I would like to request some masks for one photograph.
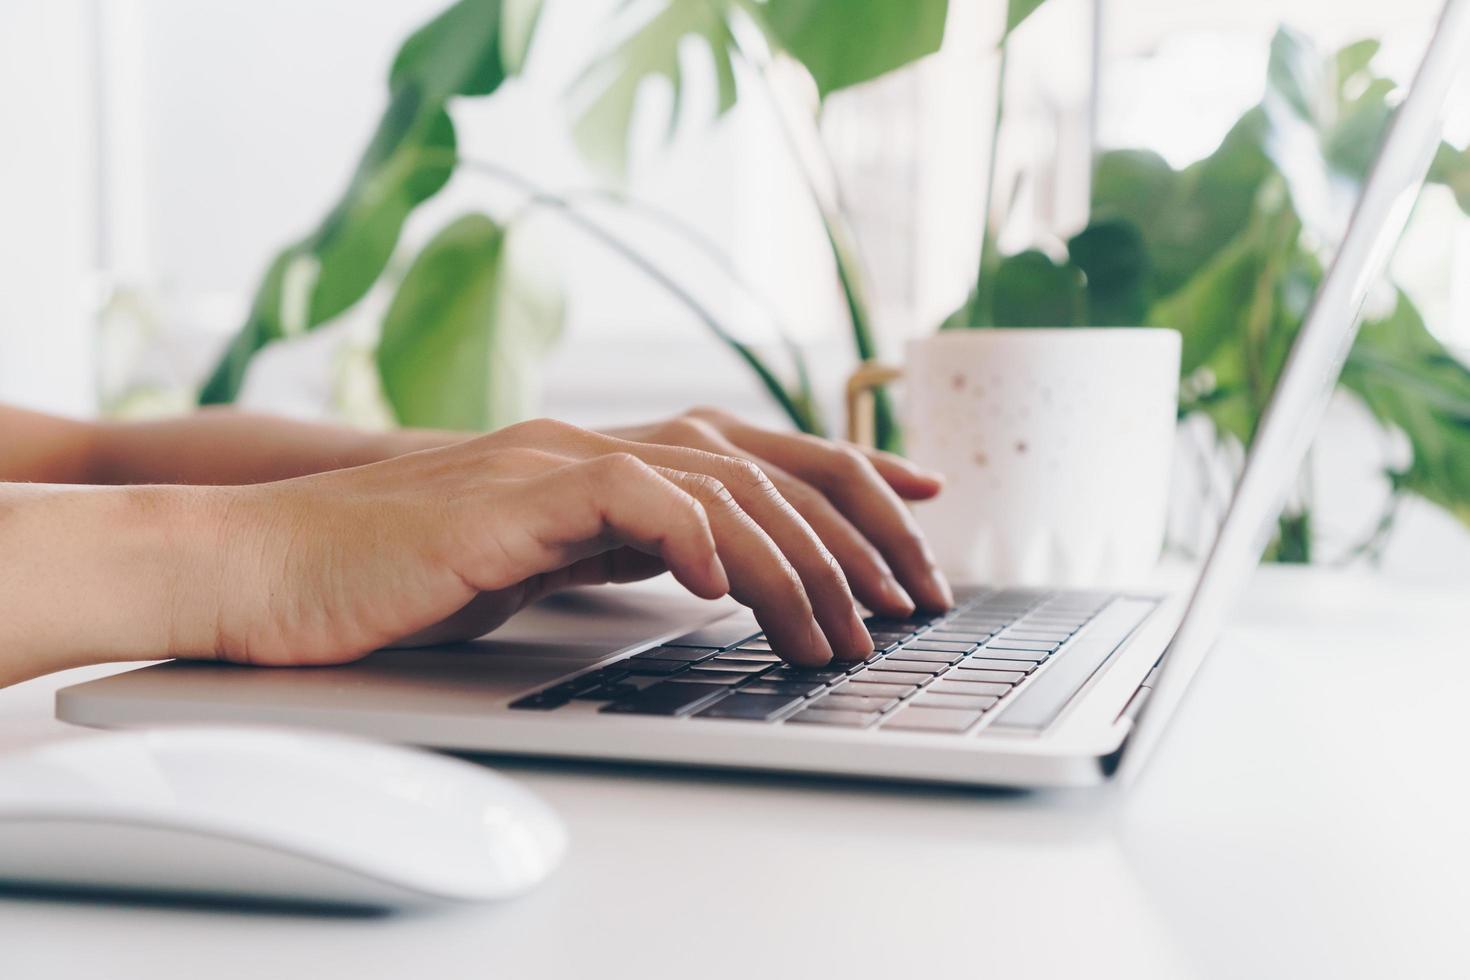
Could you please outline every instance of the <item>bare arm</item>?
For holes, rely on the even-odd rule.
[[[83,663],[182,656],[276,665],[345,663],[384,645],[472,638],[494,628],[529,601],[566,586],[633,580],[669,571],[692,593],[711,598],[727,592],[751,607],[776,652],[797,665],[866,656],[873,647],[853,600],[888,616],[948,607],[950,594],[901,499],[925,499],[941,489],[938,480],[902,460],[806,436],[767,432],[709,411],[614,436],[541,419],[473,439],[420,431],[373,437],[343,429],[221,413],[147,425],[88,425],[0,407],[0,684]],[[60,483],[146,481],[156,485],[80,486]]]
[[[145,422],[79,422],[0,405],[0,480],[68,484],[122,485],[135,484],[234,485],[267,482],[374,462],[422,449],[440,447],[468,437],[456,433],[414,430],[379,433],[222,409],[206,410],[182,418]]]
[[[114,488],[0,483],[0,680],[0,687],[47,672],[85,664],[159,658],[178,650],[177,611],[191,607],[202,612],[213,608],[219,540],[213,488],[144,487]]]
[[[449,433],[409,430],[386,433],[365,432],[341,426],[306,422],[215,408],[177,419],[131,423],[100,423],[93,428],[90,482],[104,484],[167,483],[171,484],[232,485],[269,482],[379,461],[412,451],[443,446],[468,437]]]

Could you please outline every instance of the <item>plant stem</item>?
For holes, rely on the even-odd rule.
[[[698,229],[674,215],[640,201],[620,191],[605,188],[562,195],[570,204],[583,197],[607,201],[631,213],[647,219],[680,239],[702,254],[759,308],[772,323],[792,362],[797,378],[798,397],[808,408],[816,428],[807,431],[826,435],[826,426],[822,422],[805,356],[775,304],[741,273],[717,245]]]
[[[822,141],[816,118],[804,113],[799,114],[804,123],[810,123],[813,154],[823,163],[837,199],[830,202],[822,191],[797,138],[775,82],[771,78],[771,61],[762,54],[753,51],[732,31],[736,47],[745,61],[755,69],[763,92],[778,124],[778,128],[821,222],[833,259],[849,318],[858,359],[865,362],[875,359],[878,354],[870,310],[862,285],[863,277],[853,239],[847,230],[836,166]],[[877,447],[898,453],[902,448],[901,433],[888,390],[879,386],[873,390],[874,434]],[[760,23],[762,15],[756,4],[744,4],[740,7],[748,17]],[[762,32],[769,36],[769,29],[762,23]]]
[[[466,171],[494,178],[516,188],[532,203],[556,212],[565,220],[632,264],[679,302],[745,361],[797,428],[804,432],[817,432],[818,428],[811,405],[793,397],[782,382],[750,346],[737,339],[710,309],[638,249],[575,209],[566,199],[544,191],[530,180],[511,170],[489,162],[461,159],[458,164]]]

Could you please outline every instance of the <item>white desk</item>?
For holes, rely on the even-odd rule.
[[[0,898],[0,975],[9,978],[196,980],[259,976],[366,979],[384,977],[1047,977],[1470,977],[1470,609],[1465,580],[1435,591],[1391,587],[1371,579],[1275,569],[1261,572],[1241,620],[1200,675],[1152,766],[1132,792],[1011,796],[776,779],[517,765],[510,768],[559,807],[573,830],[573,849],[565,866],[539,892],[508,906],[372,919],[328,918]],[[0,746],[52,730],[50,692],[75,675],[0,691]]]

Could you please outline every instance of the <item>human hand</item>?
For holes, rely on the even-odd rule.
[[[913,610],[888,561],[926,606],[944,607],[950,598],[897,495],[920,497],[938,492],[937,482],[897,459],[866,455],[809,437],[781,436],[704,413],[634,432],[636,441],[543,420],[511,427],[494,434],[369,465],[267,484],[218,489],[222,547],[211,600],[184,607],[208,609],[206,616],[181,612],[176,653],[260,664],[329,664],[349,661],[383,645],[443,642],[481,635],[542,595],[567,586],[642,579],[668,570],[695,595],[713,599],[728,592],[752,609],[776,651],[793,663],[815,665],[832,658],[860,658],[872,650],[847,582],[877,611],[902,614]],[[728,440],[733,452],[691,448],[676,443],[716,439]]]

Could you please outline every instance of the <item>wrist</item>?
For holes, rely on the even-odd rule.
[[[0,538],[11,557],[4,580],[5,623],[0,623],[0,684],[83,664],[153,659],[212,652],[214,616],[218,605],[223,499],[216,488],[149,486],[112,488],[39,486],[7,489]]]
[[[472,438],[473,434],[427,429],[402,429],[365,435],[352,455],[354,461],[348,465],[362,465],[394,458],[414,452],[445,447]]]

